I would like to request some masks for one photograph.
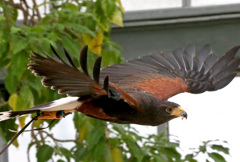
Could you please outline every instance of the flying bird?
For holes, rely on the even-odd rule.
[[[69,53],[64,49],[67,62],[61,57],[51,45],[51,48],[57,59],[47,55],[43,56],[33,52],[28,67],[36,76],[43,76],[42,84],[53,89],[58,89],[58,93],[69,96],[22,111],[16,111],[0,112],[0,121],[9,119],[24,115],[36,113],[36,116],[14,137],[0,154],[2,154],[7,148],[26,128],[33,120],[48,119],[56,120],[74,112],[80,112],[88,116],[107,121],[126,124],[133,123],[135,124],[157,126],[178,117],[187,118],[187,113],[176,103],[168,101],[169,98],[179,93],[186,92],[197,94],[207,91],[214,91],[222,88],[229,84],[236,75],[240,64],[240,57],[235,56],[240,46],[235,46],[228,51],[221,57],[217,57],[211,49],[210,45],[206,45],[196,54],[194,45],[190,45],[185,48],[178,48],[171,51],[164,51],[147,55],[119,64],[114,65],[101,69],[101,57],[98,57],[95,62],[92,74],[92,77],[88,71],[87,62],[87,54],[88,48],[86,45],[82,50],[80,56],[80,69],[75,65]]]

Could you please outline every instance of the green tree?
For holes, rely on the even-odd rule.
[[[40,53],[44,52],[52,55],[49,45],[53,45],[61,54],[63,46],[74,58],[74,62],[78,63],[79,51],[84,45],[88,45],[90,50],[89,65],[93,65],[94,61],[98,55],[103,55],[103,67],[113,63],[120,63],[122,60],[119,50],[119,46],[110,40],[110,26],[112,23],[123,27],[123,9],[120,0],[84,0],[80,1],[72,0],[46,1],[41,4],[37,4],[35,0],[31,1],[34,6],[29,6],[29,1],[23,0],[18,3],[11,0],[0,2],[0,68],[4,75],[4,81],[6,89],[10,96],[8,99],[2,89],[0,96],[0,111],[13,110],[24,110],[36,105],[41,104],[62,97],[54,91],[41,85],[41,78],[34,76],[27,68],[28,58],[33,51]],[[73,120],[75,127],[75,139],[69,141],[75,144],[70,150],[65,148],[61,143],[64,141],[56,139],[48,130],[31,131],[32,139],[27,152],[33,147],[37,148],[37,157],[38,161],[46,161],[57,155],[61,157],[58,161],[69,161],[72,159],[75,161],[107,161],[111,162],[134,161],[177,161],[186,160],[193,161],[200,151],[206,153],[206,149],[209,147],[218,151],[228,154],[228,148],[217,145],[210,145],[206,143],[194,152],[184,157],[178,152],[179,141],[169,142],[167,137],[163,134],[159,136],[153,135],[146,138],[138,135],[137,131],[128,125],[122,125],[109,123],[85,116],[79,113],[75,113]],[[18,119],[4,121],[1,123],[0,132],[1,137],[7,142],[13,137],[14,133],[7,130],[10,129],[16,130],[25,125],[25,116]],[[40,120],[34,122],[31,129],[39,128],[50,121],[47,120]],[[220,160],[224,159],[221,155],[216,152],[208,153],[210,158]],[[19,12],[23,14],[23,20],[20,25],[16,25]],[[16,120],[19,120],[20,125],[15,124]],[[13,144],[18,148],[18,141]],[[50,12],[46,11],[48,6],[50,6]],[[44,8],[42,14],[40,8]],[[48,143],[53,140],[54,144]],[[55,125],[51,125],[50,132],[52,127]]]

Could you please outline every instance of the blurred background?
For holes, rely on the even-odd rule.
[[[40,78],[35,78],[26,68],[28,58],[32,51],[50,53],[49,44],[57,48],[61,54],[63,46],[72,54],[77,63],[81,47],[88,44],[90,53],[89,66],[94,60],[98,55],[103,55],[103,66],[134,58],[154,52],[158,52],[194,44],[197,52],[206,44],[211,44],[213,50],[219,57],[233,46],[240,44],[240,0],[211,0],[207,1],[193,0],[142,0],[84,0],[80,1],[70,0],[53,1],[49,0],[11,0],[0,2],[0,81],[1,85],[0,102],[0,111],[13,110],[22,110],[61,97],[49,89],[41,87]],[[207,92],[203,94],[195,95],[184,93],[169,99],[180,104],[188,113],[188,120],[176,119],[158,127],[131,125],[122,125],[107,123],[78,114],[66,117],[48,130],[23,133],[0,159],[5,162],[22,161],[111,161],[115,162],[128,161],[229,161],[237,162],[240,160],[239,149],[240,142],[239,140],[240,132],[238,128],[240,109],[238,99],[240,92],[240,78],[235,78],[227,87],[216,92]],[[24,117],[17,120],[5,121],[0,123],[1,147],[15,134],[8,131],[8,129],[19,130],[31,117]],[[46,126],[48,121],[36,121],[31,128],[36,128]]]

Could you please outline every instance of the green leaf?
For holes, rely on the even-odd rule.
[[[85,27],[86,27],[90,30],[92,31],[96,31],[96,27],[97,29],[98,27],[97,21],[93,14],[92,15],[87,17],[83,18],[83,20],[82,20]]]
[[[112,154],[113,162],[123,162],[121,151],[119,148],[115,147],[114,149],[113,147]]]
[[[19,125],[15,124],[15,120],[17,119],[13,119],[9,120],[1,121],[0,131],[0,135],[3,140],[7,143],[8,141],[12,139],[12,137],[17,133],[10,132],[9,129],[13,130],[17,130],[18,126]],[[9,105],[7,104],[2,106],[1,107],[1,111],[9,111]],[[16,146],[18,145],[17,141],[13,144]],[[2,104],[1,100],[0,99],[0,104]],[[2,97],[4,96],[0,96],[0,98]]]
[[[63,3],[62,7],[65,9],[68,9],[75,12],[79,11],[79,10],[78,6],[77,6],[72,3]]]
[[[7,65],[10,61],[10,59],[6,58],[0,58],[0,69],[1,69]]]
[[[87,138],[86,140],[88,144],[90,150],[94,148],[98,143],[103,136],[104,138],[105,132],[105,127],[99,126],[101,127],[97,127],[89,133]]]
[[[177,151],[176,148],[168,147],[160,147],[156,148],[155,146],[156,149],[160,151],[160,152],[165,154],[167,156],[172,159],[173,158],[177,159],[175,160],[180,160],[181,156]]]
[[[60,159],[56,162],[65,162],[65,161]]]
[[[126,135],[122,137],[124,138],[123,139],[130,151],[132,156],[133,156],[137,159],[139,160],[137,161],[142,161],[143,158],[145,154],[141,148],[136,142],[130,135]]]
[[[12,57],[11,63],[7,70],[8,72],[8,73],[4,81],[5,81],[5,85],[9,93],[11,94],[15,92],[19,84],[20,80],[20,79],[25,71],[27,70],[28,56],[28,54],[23,52],[17,54]]]
[[[99,24],[102,28],[103,30],[107,32],[108,31],[110,27],[109,20],[110,20],[106,15],[106,11],[104,10],[103,3],[105,3],[101,0],[97,0],[94,7],[96,8],[94,8],[95,10],[95,14],[97,18]]]
[[[4,81],[5,85],[5,86],[7,90],[10,94],[14,93],[17,89],[17,87],[19,83],[19,81],[16,76],[12,74],[11,76],[11,73],[8,73],[7,76],[6,76]]]
[[[92,153],[92,152],[89,151],[87,147],[83,147],[77,146],[77,149],[74,153],[75,157],[75,161],[81,161],[87,157],[88,155]]]
[[[209,157],[210,157],[216,162],[226,162],[226,161],[223,156],[217,153],[213,152],[214,153],[208,153]]]
[[[1,58],[3,54],[7,51],[8,47],[8,43],[3,39],[3,40],[0,40],[0,58]],[[1,36],[0,37],[2,39]],[[0,66],[1,66],[1,65],[0,64]]]
[[[33,79],[28,78],[29,82],[28,85],[35,90],[38,94],[39,95],[41,95],[41,90],[43,87],[41,83],[41,78],[40,77],[36,77]]]
[[[225,153],[225,154],[229,154],[229,148],[225,147],[221,145],[217,145],[215,144],[210,147],[214,150],[215,150]]]
[[[66,158],[68,162],[70,162],[70,160],[73,156],[71,152],[71,151],[68,150],[68,149],[61,147],[60,150],[61,154]]]
[[[63,31],[65,29],[64,24],[58,23],[54,23],[53,26],[54,29],[58,31]]]
[[[83,35],[83,38],[85,42],[88,46],[89,49],[96,54],[101,54],[102,48],[102,44],[104,36],[102,32],[100,31],[98,31],[96,37],[94,38],[93,39],[90,35],[86,34]]]
[[[117,3],[122,12],[124,12],[124,9],[122,5],[121,0],[116,0]]]
[[[205,153],[207,151],[206,146],[207,145],[202,145],[204,146],[199,146],[199,151],[203,153]]]
[[[114,13],[113,17],[111,22],[119,26],[123,27],[123,18],[122,13],[118,8]]]
[[[153,154],[152,157],[155,158],[155,161],[160,162],[162,162],[167,161],[166,156],[165,158],[161,156],[163,155],[157,155]]]
[[[23,50],[27,47],[28,44],[27,41],[28,43],[27,39],[17,35],[15,36],[13,36],[12,41],[13,45],[12,49],[13,47],[13,54],[15,54]]]
[[[110,146],[108,145],[106,141],[104,141],[106,148],[105,146],[104,155],[104,161],[107,162],[113,162],[112,153]]]
[[[12,26],[11,29],[11,34],[16,34],[21,31],[22,31],[21,27]]]
[[[102,5],[103,9],[106,13],[106,16],[110,17],[109,18],[109,19],[113,19],[112,18],[116,9],[116,2],[113,0],[100,0],[102,1]]]
[[[16,109],[17,105],[18,95],[15,93],[11,95],[8,101],[10,107],[11,106],[13,110],[14,111],[18,110]]]
[[[108,66],[113,63],[119,63],[123,61],[123,59],[121,57],[120,51],[115,48],[111,45],[108,47],[103,48],[102,53],[102,59],[104,68],[106,66]]]
[[[85,33],[89,34],[93,37],[96,37],[96,34],[92,31],[85,27],[79,24],[69,23],[67,23],[67,26],[71,27],[72,29],[79,33]]]
[[[48,160],[52,157],[53,153],[53,151],[54,151],[52,147],[48,145],[43,145],[39,147],[38,147],[36,155],[37,159],[38,162],[44,162]]]
[[[198,161],[194,159],[194,155],[192,154],[187,154],[185,157],[184,161],[195,162],[196,162]]]
[[[189,160],[193,159],[194,155],[192,154],[188,154],[185,156],[185,160]]]
[[[101,140],[100,140],[96,146],[91,150],[93,158],[94,158],[96,162],[112,162],[111,150],[109,148],[105,140],[103,139]]]
[[[20,95],[17,101],[17,105],[16,110],[19,111],[31,108],[33,105],[33,95],[29,87],[27,86],[22,86],[20,90]]]
[[[69,53],[74,56],[79,56],[80,51],[80,47],[78,43],[66,37],[62,37],[62,43]]]
[[[12,57],[11,64],[8,69],[8,73],[10,73],[10,75],[15,75],[19,81],[19,79],[20,79],[24,72],[25,71],[27,70],[28,57],[28,53],[24,52],[22,52],[17,54]]]

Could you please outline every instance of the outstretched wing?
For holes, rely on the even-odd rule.
[[[59,59],[61,61],[58,61],[49,56],[44,57],[40,55],[35,53],[31,56],[30,61],[28,65],[28,69],[32,70],[33,73],[37,76],[44,76],[42,80],[42,84],[45,86],[49,86],[53,89],[59,89],[58,92],[61,93],[66,94],[70,96],[78,96],[78,97],[86,95],[101,94],[106,94],[106,91],[102,89],[98,83],[90,78],[87,72],[87,68],[84,59],[86,59],[87,47],[83,48],[82,52],[81,53],[81,63],[83,71],[83,72],[79,71],[77,67],[74,64],[69,54],[68,54],[65,49],[65,54],[69,62],[69,64],[64,61],[57,53],[53,47],[51,46],[52,49],[54,53]]]
[[[67,94],[68,96],[79,97],[85,96],[108,95],[109,98],[117,100],[124,99],[129,105],[137,105],[136,101],[129,95],[124,91],[114,84],[108,81],[108,77],[104,78],[104,83],[101,83],[99,78],[100,74],[101,61],[101,57],[98,57],[95,62],[93,70],[93,80],[89,75],[87,67],[87,51],[88,49],[86,45],[82,50],[80,57],[80,63],[82,71],[79,70],[72,61],[71,57],[65,49],[64,50],[68,63],[63,60],[58,54],[52,46],[51,47],[52,51],[59,60],[56,60],[49,56],[44,57],[34,52],[30,59],[30,63],[28,65],[28,69],[32,70],[33,73],[38,76],[43,76],[42,83],[45,86],[49,86],[53,89],[58,89],[59,93]]]
[[[124,90],[129,93],[138,91],[143,92],[150,93],[162,100],[166,100],[171,97],[181,92],[200,93],[207,91],[213,91],[225,87],[236,75],[236,71],[240,63],[240,57],[236,58],[235,56],[240,46],[233,47],[222,57],[218,58],[211,49],[210,45],[206,45],[201,49],[199,53],[195,55],[195,48],[192,44],[184,49],[178,48],[172,51],[165,51],[144,56],[137,59],[128,61],[124,63],[110,66],[101,70],[101,77],[108,75],[110,81],[117,85]]]

